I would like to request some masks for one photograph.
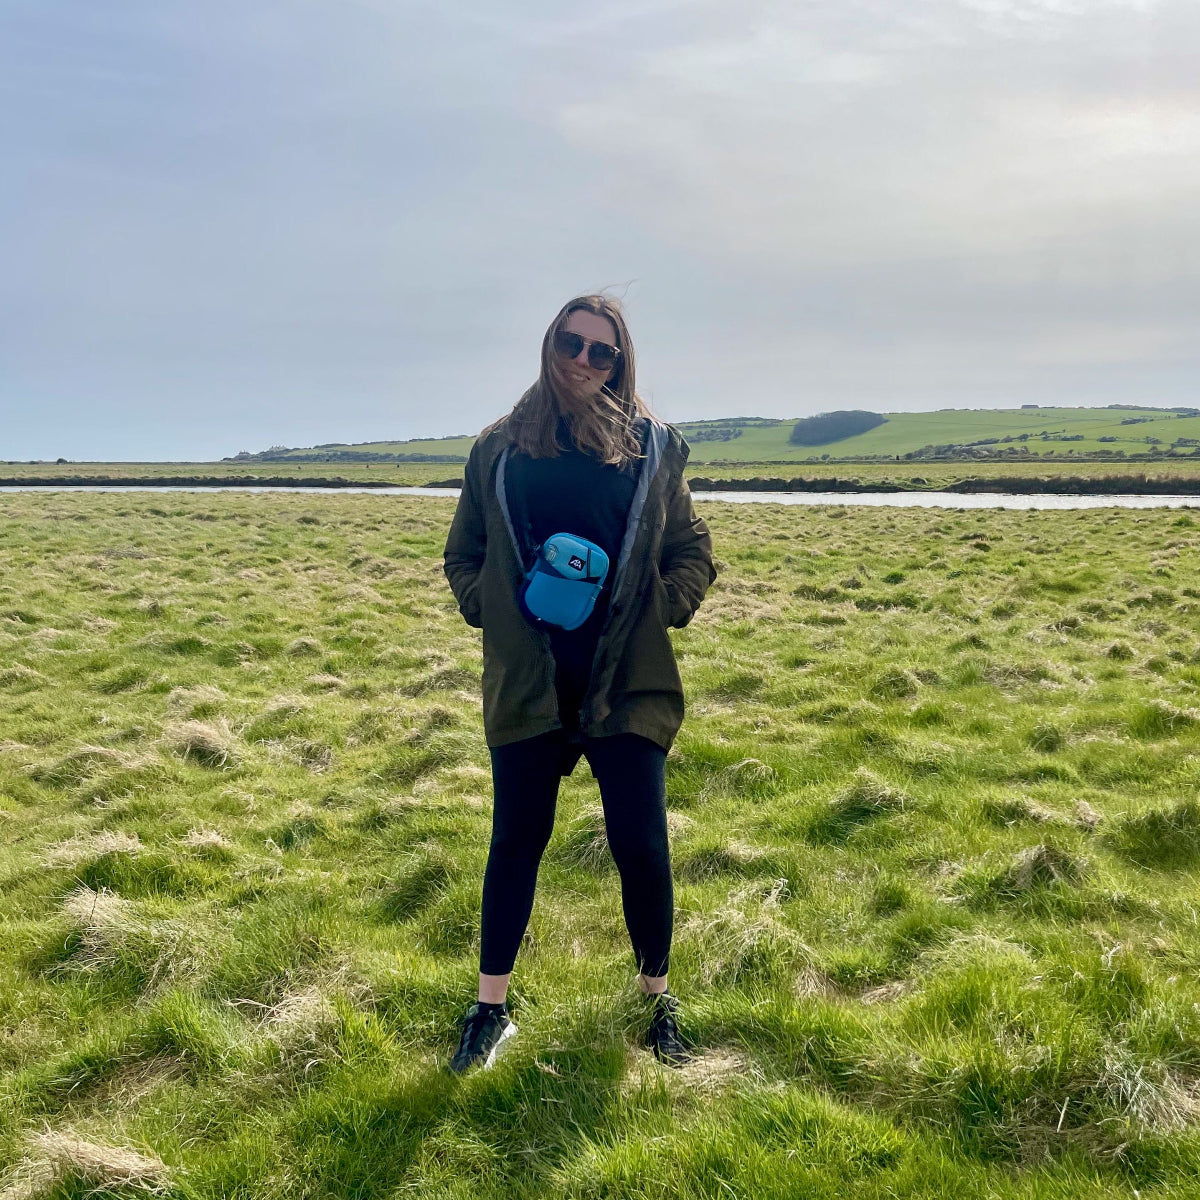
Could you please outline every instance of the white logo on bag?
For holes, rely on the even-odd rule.
[[[585,565],[584,560],[576,556],[572,556],[569,560],[569,566],[573,569],[579,571],[583,570]]]

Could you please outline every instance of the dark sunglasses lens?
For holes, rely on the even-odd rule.
[[[571,332],[559,330],[555,333],[553,343],[555,351],[566,358],[575,358],[580,352],[584,344],[583,338],[579,335]]]
[[[609,370],[614,366],[617,359],[617,352],[615,348],[603,343],[594,343],[589,346],[588,362],[594,370]]]

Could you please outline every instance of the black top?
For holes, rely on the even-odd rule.
[[[586,692],[597,642],[607,613],[613,581],[637,479],[639,463],[633,462],[621,467],[602,463],[591,453],[577,448],[571,438],[569,425],[559,417],[558,442],[569,447],[554,458],[532,458],[514,448],[509,457],[505,480],[510,516],[526,556],[525,566],[531,565],[535,548],[550,536],[561,531],[586,538],[601,546],[610,558],[609,570],[591,616],[577,630],[548,629],[557,666],[556,680],[563,726],[577,727],[579,704]]]

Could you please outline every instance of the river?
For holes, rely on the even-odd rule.
[[[916,507],[957,509],[1064,510],[1119,508],[1138,509],[1200,507],[1200,496],[1166,495],[1084,495],[975,493],[971,494],[928,491],[884,492],[740,492],[696,491],[692,497],[701,504],[711,501],[813,506]],[[424,487],[310,487],[233,485],[229,486],[79,485],[0,485],[0,492],[164,492],[216,493],[239,492],[262,493],[392,495],[457,498],[459,489]]]

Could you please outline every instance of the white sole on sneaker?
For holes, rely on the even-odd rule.
[[[487,1069],[493,1066],[498,1055],[508,1048],[512,1038],[518,1033],[518,1027],[511,1021],[503,1030],[499,1039],[482,1065],[481,1069]]]

